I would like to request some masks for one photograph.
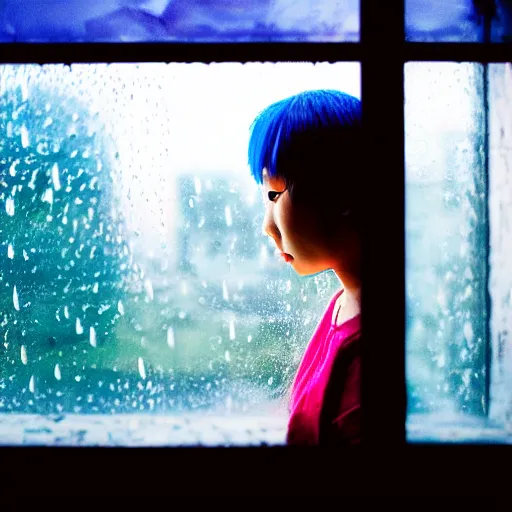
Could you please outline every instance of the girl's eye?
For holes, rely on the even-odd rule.
[[[276,198],[284,192],[285,191],[279,192],[274,191],[270,191],[269,190],[268,195],[269,200],[273,202]]]

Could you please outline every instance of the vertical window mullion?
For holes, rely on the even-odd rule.
[[[405,195],[404,132],[404,0],[385,2],[361,0],[361,39],[364,49],[364,58],[362,64],[362,89],[363,121],[366,132],[368,150],[363,157],[361,172],[366,173],[365,210],[362,275],[363,279],[362,302],[363,345],[362,384],[363,422],[363,443],[367,446],[393,450],[405,443],[406,394],[405,375],[405,224],[404,213]]]

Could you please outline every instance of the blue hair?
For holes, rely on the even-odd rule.
[[[264,167],[270,176],[283,177],[290,187],[302,178],[313,175],[318,178],[318,172],[328,172],[339,177],[341,168],[352,168],[361,157],[362,143],[362,112],[360,100],[348,94],[334,90],[314,90],[300,93],[270,105],[257,116],[252,125],[248,149],[248,161],[251,173],[257,183],[262,184]]]

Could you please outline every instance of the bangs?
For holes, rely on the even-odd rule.
[[[340,151],[346,154],[353,142],[360,138],[361,118],[361,102],[356,98],[336,90],[307,91],[272,104],[260,113],[251,126],[251,134],[248,147],[248,161],[251,174],[257,183],[261,184],[263,180],[263,169],[266,168],[270,176],[279,176],[293,181],[293,169],[292,162],[295,166],[316,159],[331,159],[335,150],[340,158]],[[347,148],[342,151],[342,145]]]

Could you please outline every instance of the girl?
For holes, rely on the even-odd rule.
[[[358,444],[360,440],[360,301],[361,289],[360,266],[361,239],[360,184],[360,159],[362,148],[361,104],[359,100],[342,92],[331,90],[318,90],[304,92],[272,104],[259,114],[252,125],[248,154],[251,173],[261,187],[265,203],[264,233],[272,238],[285,261],[300,275],[310,275],[332,268],[341,282],[341,289],[331,300],[308,345],[293,383],[287,437],[288,444]]]

